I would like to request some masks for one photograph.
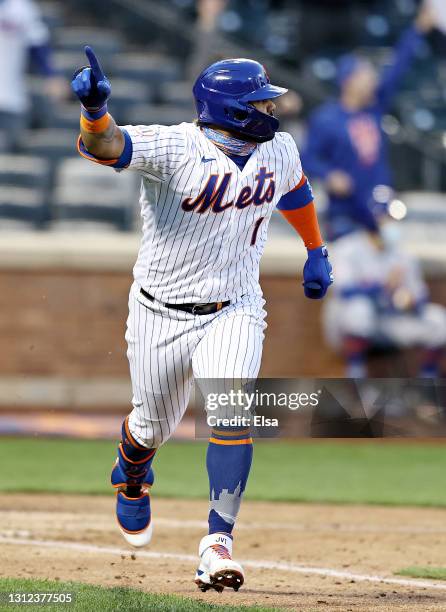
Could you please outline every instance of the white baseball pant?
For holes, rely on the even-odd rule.
[[[206,315],[195,315],[165,307],[158,302],[149,300],[141,294],[139,285],[135,282],[130,291],[126,338],[128,346],[127,355],[129,360],[133,395],[133,409],[129,417],[129,427],[132,434],[139,443],[149,448],[159,447],[171,436],[183,416],[188,404],[193,379],[207,379],[252,380],[257,378],[260,367],[265,326],[264,298],[257,296],[245,296],[214,314]]]

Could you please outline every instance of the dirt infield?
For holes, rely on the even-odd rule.
[[[328,611],[446,611],[446,583],[419,581],[395,576],[393,572],[408,565],[445,566],[446,534],[446,510],[360,506],[303,505],[296,504],[245,502],[235,536],[235,557],[246,565],[246,583],[239,593],[199,593],[192,581],[196,563],[195,558],[198,541],[205,532],[206,501],[194,501],[153,499],[155,536],[149,549],[135,553],[127,547],[117,530],[113,512],[113,499],[106,497],[31,495],[7,495],[2,497],[0,513],[0,576],[46,578],[81,581],[105,585],[126,585],[153,592],[169,592],[222,604],[260,604],[285,607],[303,612]]]

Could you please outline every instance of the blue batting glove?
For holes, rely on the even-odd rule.
[[[308,249],[308,258],[304,266],[303,273],[303,284],[305,296],[311,299],[320,299],[324,297],[329,286],[333,283],[334,279],[332,271],[332,267],[328,259],[328,252],[326,246],[322,246],[314,249]]]
[[[82,104],[87,110],[94,111],[100,109],[105,105],[111,94],[111,85],[91,47],[87,46],[84,49],[90,65],[82,68],[74,75],[71,85],[72,89],[79,99]]]

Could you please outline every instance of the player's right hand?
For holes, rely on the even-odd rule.
[[[111,94],[111,85],[108,79],[105,75],[101,66],[93,50],[90,46],[85,46],[85,52],[90,65],[83,67],[76,72],[71,83],[72,88],[82,104],[87,110],[94,111],[99,109],[104,106]]]

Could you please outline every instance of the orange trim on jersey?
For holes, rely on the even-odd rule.
[[[303,173],[301,179],[299,182],[294,188],[289,191],[295,191],[302,187],[305,183],[307,180],[307,178]]]
[[[137,465],[144,463],[145,463],[155,454],[156,450],[157,449],[155,449],[144,458],[144,459],[136,461],[129,459],[126,455],[124,451],[122,443],[120,443],[119,446],[120,451],[123,456],[125,460],[132,464]]]
[[[90,161],[103,165],[111,165],[116,164],[119,158],[107,160],[102,160],[94,156],[90,153],[88,155],[84,153],[81,149],[80,145],[82,141],[82,139],[81,135],[79,135],[77,143],[77,149],[79,154],[84,158]]]
[[[107,113],[100,118],[92,120],[87,119],[82,113],[80,119],[80,124],[82,129],[89,133],[100,133],[105,131],[109,127],[110,121],[110,115],[111,114]]]
[[[223,436],[238,436],[243,435],[249,433],[249,429],[242,430],[237,432],[231,432],[216,430],[218,429],[213,428],[212,430],[212,434],[215,434]]]
[[[139,450],[151,450],[141,445],[135,440],[130,431],[128,424],[128,417],[129,419],[128,415],[125,419],[124,424],[125,430],[129,443],[133,446]]]
[[[208,442],[220,445],[235,445],[252,444],[252,438],[245,439],[239,440],[222,440],[215,438],[211,437]]]
[[[322,246],[323,242],[319,226],[316,209],[313,201],[300,208],[292,210],[280,210],[280,212],[290,224],[294,227],[301,237],[307,249],[313,249]]]

